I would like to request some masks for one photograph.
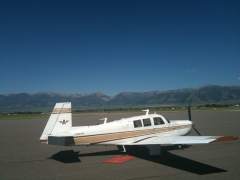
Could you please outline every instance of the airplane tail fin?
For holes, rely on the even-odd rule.
[[[50,136],[61,133],[67,132],[72,126],[72,119],[71,106],[71,102],[65,102],[61,103],[56,103],[54,108],[49,119],[41,136],[40,139],[41,142],[46,142],[46,144],[48,140],[48,136]]]

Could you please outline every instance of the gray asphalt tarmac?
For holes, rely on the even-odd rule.
[[[224,143],[192,146],[184,149],[170,149],[159,157],[149,157],[146,155],[138,155],[132,160],[122,164],[107,164],[102,162],[119,154],[119,152],[115,146],[64,147],[46,145],[39,142],[39,138],[46,123],[46,120],[0,120],[0,180],[17,179],[51,180],[53,179],[68,180],[91,179],[103,179],[138,180],[147,179],[151,180],[162,179],[166,180],[171,179],[215,179],[219,180],[223,179],[240,180],[240,141]],[[240,112],[218,111],[193,111],[192,117],[197,127],[203,135],[240,135]],[[88,125],[102,122],[97,120],[103,117],[107,117],[111,120],[139,114],[143,112],[128,112],[124,113],[82,113],[73,115],[73,125]],[[187,119],[186,112],[162,112],[170,119]]]

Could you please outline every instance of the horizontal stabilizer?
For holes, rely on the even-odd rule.
[[[48,136],[48,144],[55,145],[66,146],[70,146],[75,145],[74,140],[75,139],[71,136],[65,136],[61,137],[53,136]]]

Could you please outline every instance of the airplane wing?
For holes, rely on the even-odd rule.
[[[120,143],[117,145],[175,145],[182,144],[186,145],[201,144],[205,144],[209,143],[227,141],[231,141],[239,139],[238,137],[232,136],[163,136],[154,136],[150,137],[147,137],[133,141],[130,142],[126,141],[124,143]]]

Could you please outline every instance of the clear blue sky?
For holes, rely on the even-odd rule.
[[[115,94],[122,91],[137,91],[162,90],[189,87],[196,87],[209,84],[240,85],[240,1],[222,0],[211,1],[207,0],[196,1],[176,0],[159,1],[145,0],[109,0],[63,1],[59,0],[19,1],[6,0],[0,2],[0,93],[31,92],[40,92],[49,91],[70,93],[75,92],[89,93],[99,91],[109,94]]]

